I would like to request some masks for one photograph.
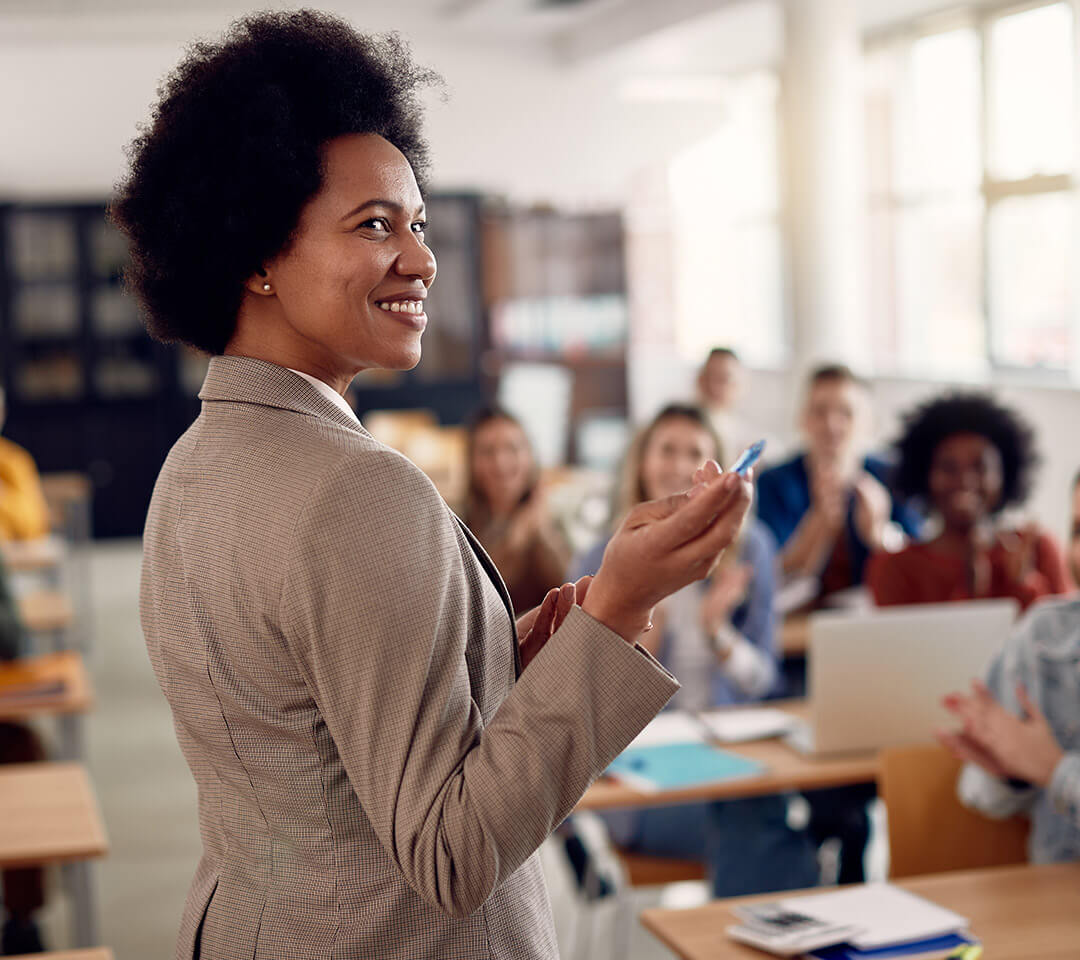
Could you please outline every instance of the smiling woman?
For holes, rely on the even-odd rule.
[[[212,353],[198,418],[170,452],[157,481],[145,528],[140,610],[148,651],[198,788],[204,853],[185,904],[177,960],[555,958],[558,951],[536,850],[596,777],[673,694],[677,682],[635,643],[657,601],[703,574],[736,533],[750,503],[750,485],[710,464],[692,492],[638,507],[613,539],[596,578],[564,585],[516,621],[503,581],[487,556],[415,465],[368,435],[342,397],[351,379],[364,368],[405,369],[418,363],[435,260],[424,242],[423,148],[415,91],[432,77],[414,66],[400,40],[363,37],[335,17],[305,11],[255,15],[237,23],[220,44],[197,44],[166,83],[150,124],[137,140],[113,214],[132,242],[130,282],[142,300],[151,334]]]

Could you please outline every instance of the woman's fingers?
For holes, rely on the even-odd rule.
[[[1036,721],[1045,725],[1047,722],[1042,712],[1030,697],[1023,683],[1018,683],[1016,689],[1016,694],[1019,705],[1026,715],[1027,719]]]
[[[575,604],[582,605],[593,580],[593,575],[585,575],[575,582]]]
[[[996,777],[1005,778],[1007,774],[1001,765],[991,753],[970,738],[962,734],[953,733],[940,730],[936,732],[938,740],[960,760],[977,765]]]
[[[655,524],[656,547],[661,556],[674,552],[688,543],[702,539],[703,534],[708,535],[717,524],[717,519],[730,515],[737,516],[736,531],[750,503],[749,486],[733,473],[721,476],[717,476],[694,488],[686,494],[679,494],[673,508]]]
[[[552,633],[559,628],[575,603],[576,589],[574,583],[564,583],[557,593],[555,610],[550,629]]]
[[[537,637],[547,638],[551,631],[551,625],[555,615],[559,594],[558,588],[552,588],[546,595],[540,607],[532,629],[532,634]]]
[[[751,485],[733,474],[728,474],[716,486],[722,485],[728,489],[728,497],[710,523],[700,530],[699,535],[684,542],[682,549],[690,563],[711,565],[719,553],[732,543],[738,534],[751,503]]]

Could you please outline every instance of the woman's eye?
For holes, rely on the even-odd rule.
[[[374,218],[363,222],[359,225],[359,229],[367,229],[376,232],[390,232],[389,225],[387,221],[383,218]]]
[[[427,227],[427,221],[417,221],[412,224],[412,228],[413,232],[418,234],[423,235]]]

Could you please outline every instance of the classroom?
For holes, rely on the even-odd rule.
[[[4,0],[0,5],[0,887],[0,956],[60,960],[744,960],[772,956],[827,960],[1063,960],[1080,956],[1080,444],[1080,0],[333,0],[305,5],[274,0]]]

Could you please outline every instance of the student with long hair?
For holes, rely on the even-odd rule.
[[[669,597],[654,613],[654,628],[642,641],[683,684],[671,704],[687,711],[760,700],[772,691],[778,677],[773,606],[775,550],[772,538],[761,523],[749,518],[736,544],[721,559],[705,582],[693,584]],[[616,845],[638,852],[700,860],[706,863],[715,896],[726,896],[807,886],[816,882],[817,868],[813,847],[804,831],[794,830],[787,823],[788,801],[783,795],[610,814],[605,817]],[[721,458],[720,444],[706,416],[699,408],[678,404],[665,407],[635,438],[624,461],[615,498],[614,519],[616,523],[637,504],[687,487],[697,466],[706,458]],[[600,543],[574,563],[576,576],[596,570],[606,546]]]
[[[540,604],[549,590],[563,583],[570,558],[569,546],[547,514],[537,464],[530,441],[520,421],[503,408],[493,406],[482,409],[471,419],[468,429],[468,480],[463,519],[491,557],[506,583],[515,610],[527,610]]]

